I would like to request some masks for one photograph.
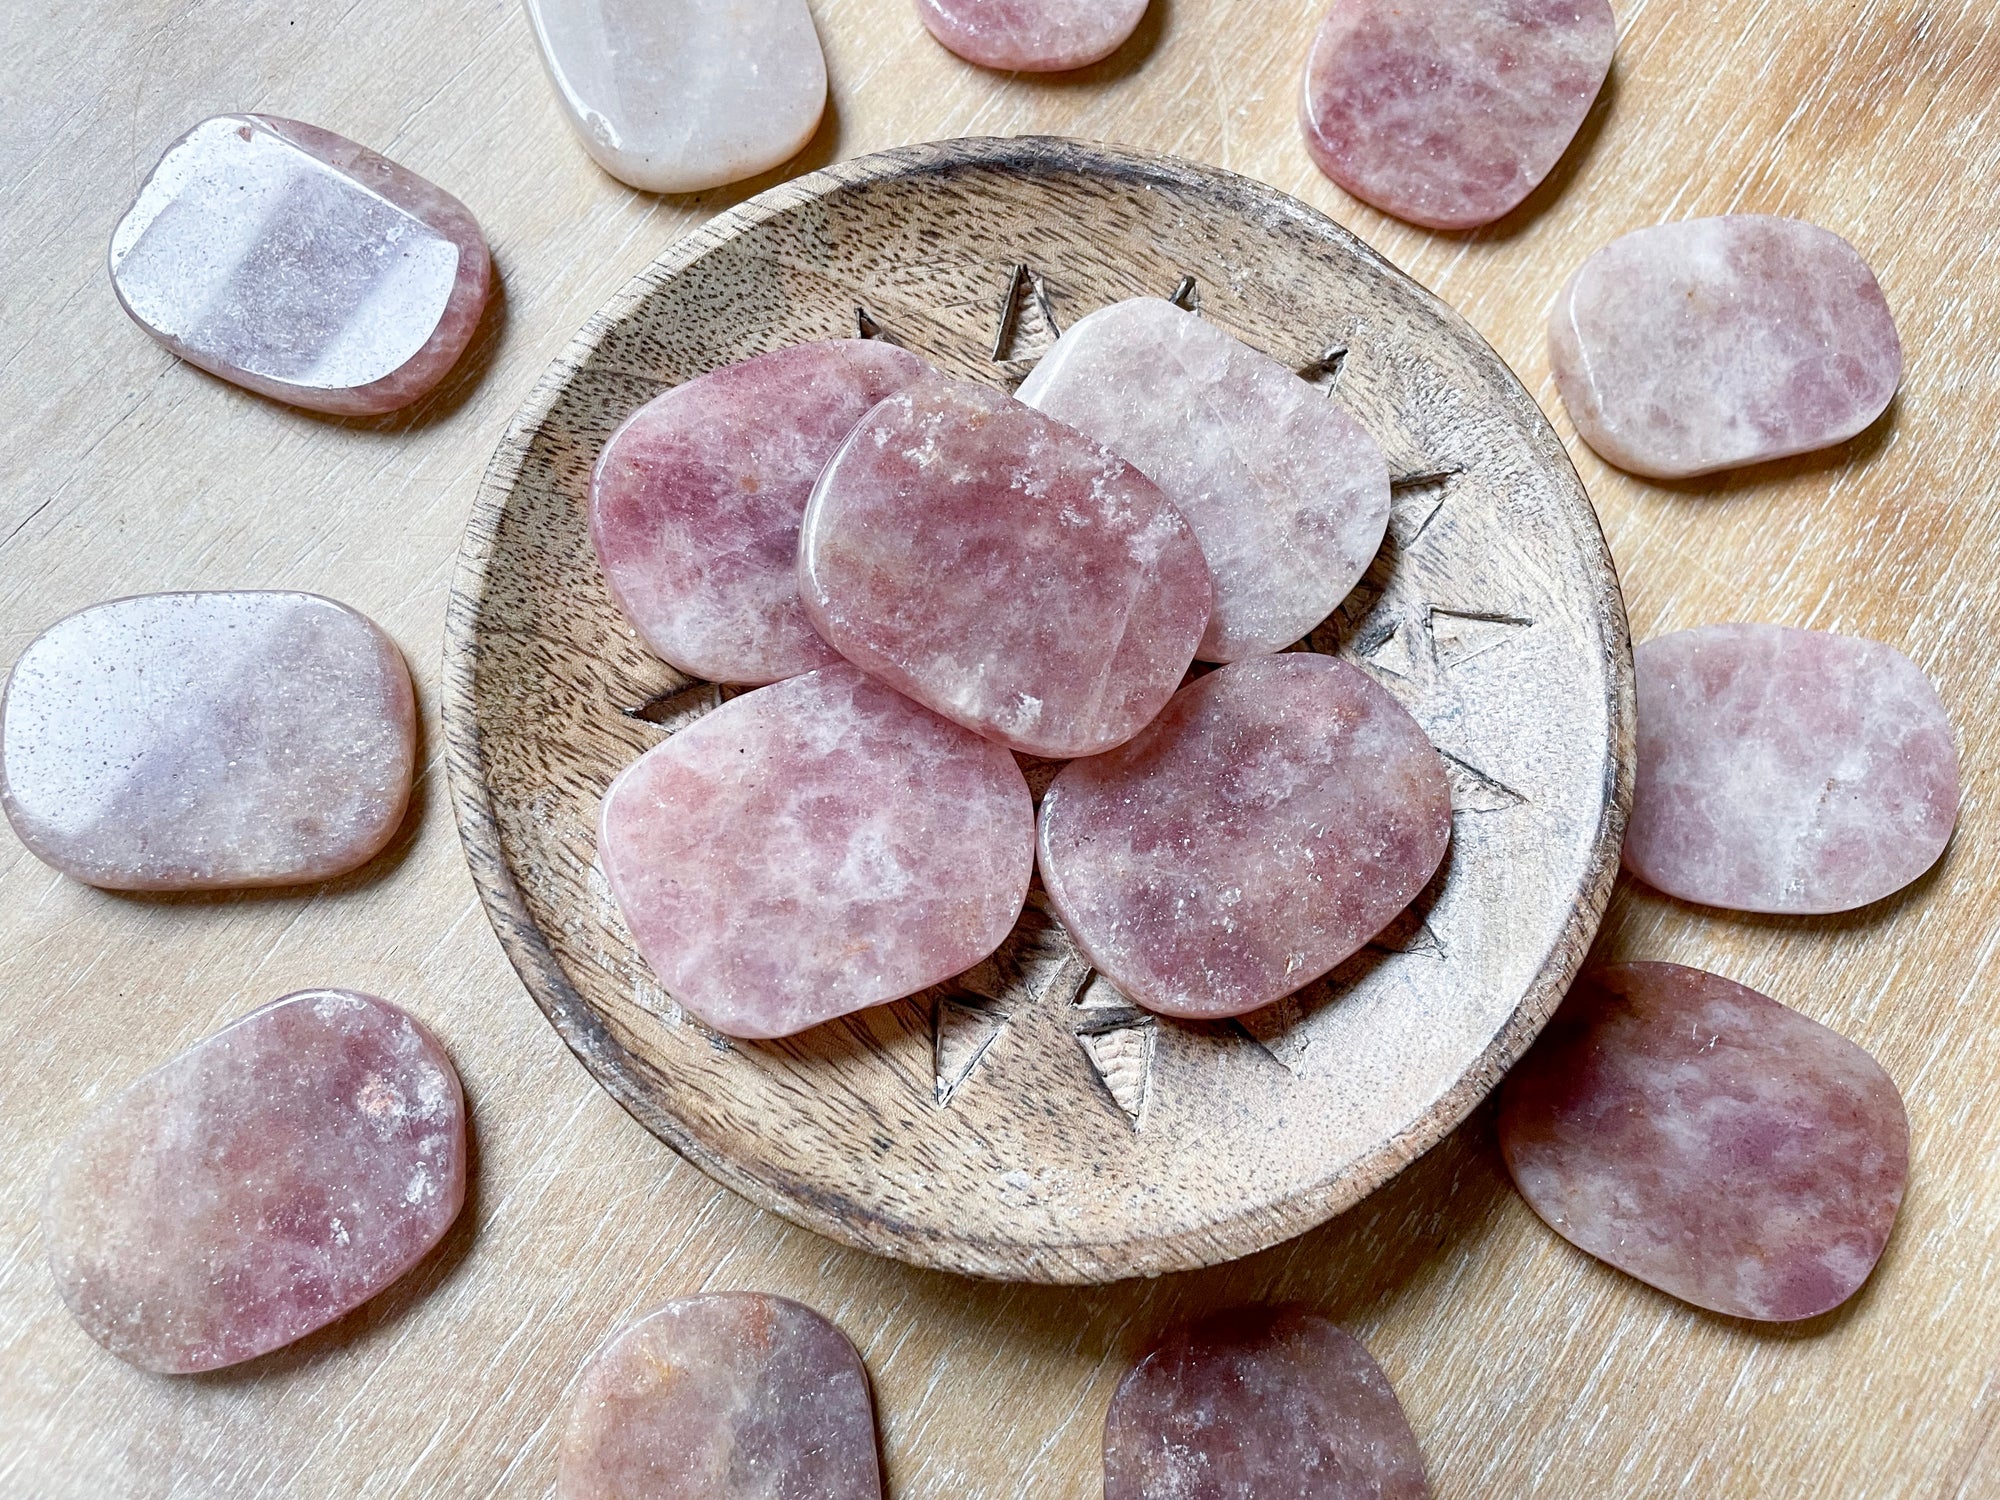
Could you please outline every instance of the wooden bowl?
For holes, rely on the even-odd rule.
[[[1259,183],[1165,157],[1050,138],[937,142],[850,161],[767,191],[680,240],[588,323],[539,384],[501,442],[474,506],[449,611],[444,712],[455,807],[474,878],[505,949],[543,1011],[604,1087],[676,1151],[761,1206],[840,1241],[923,1265],[997,1278],[1090,1283],[1218,1263],[1292,1236],[1352,1205],[1454,1128],[1530,1044],[1582,962],[1608,900],[1631,790],[1632,670],[1621,597],[1595,516],[1557,436],[1504,362],[1451,310],[1321,214]],[[789,342],[878,330],[953,373],[1012,387],[1063,323],[1119,298],[1177,293],[1222,327],[1327,385],[1382,443],[1398,481],[1390,538],[1368,579],[1307,644],[1356,659],[1404,702],[1449,760],[1457,812],[1448,867],[1408,915],[1324,982],[1240,1023],[1190,1026],[1137,1013],[1090,973],[1035,891],[1014,935],[993,961],[941,989],[770,1044],[724,1039],[681,1012],[637,955],[593,859],[597,803],[618,770],[725,696],[651,657],[611,602],[586,535],[587,477],[602,445],[624,416],[665,387]]]

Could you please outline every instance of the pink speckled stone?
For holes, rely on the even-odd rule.
[[[1450,791],[1442,761],[1415,722],[1385,690],[1348,663],[1315,654],[1289,653],[1225,666],[1182,689],[1159,718],[1126,747],[1066,766],[1044,796],[1040,820],[1040,869],[1051,901],[1090,961],[1137,1004],[1165,1014],[1191,1018],[1232,1017],[1272,1003],[1312,981],[1363,946],[1419,894],[1444,857],[1451,831]]]
[[[800,1303],[759,1293],[720,1293],[669,1302],[626,1327],[591,1358],[573,1401],[559,1456],[557,1500],[883,1500],[873,1404],[867,1373],[853,1345],[835,1325]]]
[[[1160,711],[1185,674],[1214,607],[1208,570],[1187,521],[1142,473],[1097,443],[996,390],[932,374],[888,398],[865,419],[824,471],[804,519],[801,548],[801,595],[817,629],[844,657],[945,717],[1024,753],[1052,759],[1096,754],[1130,738]]]
[[[840,660],[814,629],[798,599],[799,524],[818,475],[841,443],[875,404],[928,369],[917,356],[878,340],[843,340],[802,344],[761,355],[685,382],[641,407],[610,439],[593,472],[590,513],[591,536],[614,597],[654,652],[682,671],[709,681],[762,685]]]
[[[1308,634],[1345,598],[1376,555],[1386,528],[1391,501],[1386,460],[1368,433],[1336,403],[1284,365],[1165,300],[1140,297],[1090,313],[1064,333],[1019,389],[1020,400],[1076,428],[1125,458],[1159,486],[1192,526],[1212,575],[1216,607],[1196,654],[1205,661],[1224,662],[1279,650]]]
[[[1492,222],[1519,205],[1554,168],[1583,123],[1608,72],[1616,42],[1616,22],[1608,0],[1336,0],[1318,32],[1306,67],[1301,120],[1309,152],[1322,170],[1349,192],[1394,216],[1434,229],[1465,229]]]
[[[1134,33],[1150,0],[916,0],[919,16],[932,35],[949,50],[972,63],[997,70],[1037,72],[1064,71],[1084,67],[1110,56]]]
[[[1951,725],[1933,687],[1914,663],[1887,645],[1845,636],[1768,625],[1730,624],[1683,631],[1640,644],[1635,653],[1638,719],[1636,788],[1622,856],[1629,871],[1669,895],[1713,906],[1769,913],[1826,913],[1856,908],[1893,893],[1931,868],[1950,841],[1959,805],[1959,773]]]
[[[1387,1379],[1363,1345],[1329,1320],[1299,1307],[1243,1309],[1214,1316],[1168,1334],[1129,1372],[1112,1398],[1104,1433],[1104,1500],[1427,1500],[1430,1493],[1419,1444]]]
[[[114,290],[134,321],[173,352],[212,374],[286,403],[340,415],[374,415],[413,404],[435,388],[468,347],[484,310],[492,279],[488,250],[478,225],[462,204],[423,178],[343,137],[299,122],[261,115],[227,115],[204,121],[166,150],[113,234],[109,260]]]
[[[1667,478],[1692,476],[1825,448],[1861,433],[1885,412],[1900,383],[1903,353],[1894,321],[1875,275],[1852,245],[1834,233],[1802,221],[1757,215],[1735,215],[1658,225],[1626,235],[1590,256],[1572,277],[1553,307],[1549,328],[1551,362],[1560,393],[1580,435],[1606,460],[1636,474]]]
[[[753,1039],[788,1035],[843,1014],[909,995],[972,967],[996,949],[1017,918],[1033,871],[1033,808],[1020,767],[1005,750],[933,715],[850,666],[840,664],[737,697],[646,754],[615,781],[602,804],[598,850],[604,873],[641,952],[675,1000],[720,1032]]]
[[[465,1110],[457,1075],[436,1039],[404,1011],[377,998],[338,989],[291,994],[242,1018],[140,1079],[99,1106],[59,1151],[45,1190],[42,1229],[57,1287],[78,1323],[113,1354],[144,1369],[176,1374],[216,1369],[277,1349],[341,1317],[398,1279],[436,1244],[459,1213],[466,1187]]]
[[[1536,1046],[1504,1083],[1499,1121],[1500,1147],[1521,1194],[1543,1219],[1578,1247],[1678,1298],[1720,1313],[1775,1322],[1808,1318],[1840,1305],[1864,1283],[1881,1255],[1902,1198],[1908,1167],[1908,1122],[1897,1087],[1868,1053],[1822,1025],[1728,979],[1676,964],[1640,963],[1602,968],[1581,978]]]

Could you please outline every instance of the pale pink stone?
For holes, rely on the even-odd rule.
[[[1308,634],[1345,598],[1374,558],[1386,529],[1391,500],[1385,458],[1368,433],[1336,403],[1285,366],[1163,299],[1140,297],[1089,314],[1064,333],[1019,389],[1020,400],[1076,428],[1128,460],[1160,488],[1191,525],[1212,574],[1216,608],[1196,653],[1201,660],[1223,662],[1279,650]]]
[[[867,1372],[854,1346],[834,1324],[796,1301],[760,1293],[719,1293],[668,1302],[626,1327],[592,1357],[573,1399],[559,1454],[557,1500],[883,1500],[873,1404]]]
[[[940,43],[965,60],[984,67],[1006,71],[1051,72],[1082,68],[1110,56],[1132,35],[1146,11],[1149,0],[915,0],[923,24]]]
[[[1419,894],[1442,861],[1451,832],[1450,788],[1441,759],[1406,710],[1361,671],[1332,657],[1291,652],[1227,665],[1182,689],[1159,718],[1127,746],[1065,767],[1044,795],[1040,821],[1040,870],[1061,919],[1091,962],[1137,1004],[1168,1015],[1209,1019],[1247,1013],[1298,990],[1361,948]]]
[[[1130,738],[1159,712],[1187,670],[1214,606],[1208,571],[1186,520],[1143,474],[1096,442],[993,389],[932,374],[884,401],[860,425],[824,471],[805,516],[800,545],[801,595],[816,628],[844,657],[951,720],[1025,753],[1054,759],[1098,753]]]
[[[1301,120],[1309,152],[1323,171],[1346,190],[1387,213],[1433,229],[1463,229],[1493,222],[1520,204],[1555,167],[1583,123],[1608,73],[1616,42],[1616,21],[1607,0],[1337,0],[1318,32],[1306,67]]]
[[[1667,894],[1713,906],[1769,913],[1821,913],[1848,910],[1885,897],[1919,877],[1936,862],[1952,836],[1961,790],[1952,727],[1934,689],[1915,663],[1888,646],[1843,635],[1737,623],[1682,631],[1644,643],[1635,652],[1638,722],[1636,788],[1622,856],[1629,871]]]
[[[1499,1121],[1500,1146],[1521,1194],[1544,1220],[1579,1248],[1678,1298],[1730,1316],[1783,1321],[1811,1317],[1837,1306],[1862,1286],[1882,1253],[1905,1189],[1909,1126],[1898,1088],[1871,1056],[1838,1034],[1765,996],[1719,976],[1667,963],[1639,963],[1602,968],[1581,978],[1532,1052],[1505,1081]]]
[[[845,340],[803,344],[767,353],[686,382],[641,407],[611,438],[592,473],[590,532],[613,596],[655,652],[682,671],[715,682],[762,685],[840,660],[814,629],[798,599],[799,527],[815,481],[840,444],[872,407],[928,369],[918,357],[879,340]]]
[[[96,1109],[59,1151],[45,1190],[42,1230],[58,1290],[82,1328],[119,1358],[152,1371],[183,1373],[215,1369],[277,1349],[339,1318],[397,1280],[438,1242],[461,1209],[466,1183],[465,1110],[457,1075],[436,1039],[407,1013],[377,998],[341,990],[297,992],[256,1010],[131,1084]]]
[[[473,339],[489,295],[492,271],[486,243],[475,220],[460,202],[412,172],[341,136],[301,123],[264,115],[225,115],[202,122],[168,149],[112,235],[110,267],[114,289],[126,310],[144,329],[178,356],[224,379],[292,405],[343,415],[375,415],[412,404],[436,387]]]
[[[1821,449],[1858,435],[1884,413],[1900,384],[1903,350],[1887,303],[1871,269],[1847,240],[1803,221],[1757,215],[1733,215],[1665,224],[1627,234],[1594,254],[1574,274],[1554,305],[1549,326],[1551,364],[1564,402],[1581,436],[1605,459],[1636,474],[1669,478],[1692,476]]]
[[[305,593],[242,591],[156,594],[111,601],[70,615],[34,639],[15,664],[0,702],[0,806],[31,853],[76,879],[111,889],[164,890],[287,885],[329,878],[365,864],[387,844],[405,818],[414,772],[416,710],[410,675],[393,641],[359,613],[331,600]]]

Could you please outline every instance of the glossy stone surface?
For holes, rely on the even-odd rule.
[[[1157,720],[1125,747],[1064,768],[1044,796],[1040,818],[1040,870],[1061,920],[1092,963],[1138,1005],[1188,1019],[1233,1016],[1272,1003],[1317,978],[1378,934],[1423,889],[1445,854],[1451,831],[1450,792],[1443,763],[1415,722],[1386,691],[1348,663],[1315,654],[1289,653],[1225,666],[1182,689]]]
[[[1385,1375],[1360,1343],[1328,1319],[1298,1307],[1245,1308],[1211,1317],[1167,1335],[1129,1372],[1112,1398],[1104,1434],[1104,1500],[1426,1500],[1430,1493],[1417,1440]]]
[[[615,781],[601,804],[599,862],[637,945],[674,1000],[720,1032],[753,1039],[788,1035],[840,1015],[905,996],[966,970],[996,949],[1019,915],[1033,868],[1033,809],[1026,782],[1012,757],[843,663],[735,698],[646,754]]]
[[[1893,318],[1875,276],[1856,250],[1837,235],[1803,221],[1757,215],[1735,215],[1659,225],[1626,235],[1590,256],[1571,278],[1553,308],[1549,328],[1551,364],[1560,392],[1580,435],[1606,460],[1639,475],[1667,478],[1692,476],[1825,448],[1861,433],[1886,410],[1900,383],[1903,354]]]
[[[1144,15],[1150,0],[916,0],[918,13],[929,32],[950,51],[977,65],[1004,71],[1051,72],[1081,68],[1110,56],[1131,36]]]
[[[340,415],[373,415],[412,405],[436,387],[470,344],[488,300],[492,277],[486,240],[466,207],[425,179],[341,136],[298,122],[262,115],[227,115],[204,121],[167,149],[113,233],[109,258],[113,288],[126,311],[153,337],[188,362],[248,389],[297,406]]]
[[[1886,645],[1846,636],[1757,624],[1729,624],[1678,632],[1641,644],[1635,652],[1638,719],[1636,795],[1623,849],[1626,869],[1665,893],[1711,906],[1768,913],[1821,913],[1848,910],[1887,896],[1925,873],[1946,849],[1957,817],[1960,785],[1952,728],[1934,689],[1916,664]]]
[[[526,0],[530,21],[561,106],[590,154],[604,170],[635,188],[658,193],[688,193],[740,180],[782,165],[806,146],[818,128],[828,92],[824,55],[805,0]]]
[[[814,629],[798,599],[799,527],[813,484],[843,440],[876,403],[929,368],[913,354],[876,339],[804,343],[767,353],[688,381],[645,404],[612,436],[592,473],[590,516],[591,536],[613,596],[653,650],[681,671],[711,682],[765,684],[840,660]]]
[[[416,716],[411,677],[397,648],[382,631],[349,607],[305,593],[241,591],[143,595],[92,606],[49,627],[17,659],[0,703],[0,803],[16,833],[36,856],[76,879],[110,889],[167,890],[286,885],[329,878],[363,865],[386,845],[404,820],[413,778]]]
[[[1211,572],[1216,607],[1196,654],[1201,660],[1223,662],[1276,651],[1304,637],[1333,611],[1365,571],[1381,544],[1391,507],[1386,461],[1370,435],[1340,407],[1287,367],[1162,298],[1138,298],[1093,312],[1066,330],[1020,388],[1020,400],[1083,432],[1126,459],[1157,484],[1190,523]]]
[[[888,398],[857,428],[822,475],[802,525],[801,596],[817,629],[844,657],[951,720],[1024,753],[1055,759],[1094,754],[1127,740],[1158,713],[1185,674],[1214,606],[1208,571],[1187,521],[1140,471],[1079,433],[990,388],[932,374]]]
[[[1336,0],[1317,33],[1306,68],[1301,118],[1308,150],[1325,174],[1357,197],[1408,222],[1439,229],[1466,229],[1498,220],[1522,202],[1555,167],[1586,118],[1609,70],[1616,43],[1616,22],[1608,0]]]
[[[800,1303],[765,1294],[736,1292],[703,1295],[666,1303],[624,1328],[592,1357],[573,1399],[559,1457],[556,1500],[880,1500],[883,1494],[869,1380],[856,1348],[835,1325]]]
[[[1600,968],[1580,979],[1540,1041],[1504,1084],[1499,1122],[1501,1149],[1520,1192],[1541,1217],[1579,1248],[1685,1301],[1728,1315],[1779,1322],[1811,1317],[1841,1304],[1865,1282],[1883,1250],[1903,1195],[1908,1165],[1908,1123],[1900,1094],[1883,1069],[1861,1047],[1773,1000],[1717,975],[1662,962]]]
[[[140,1368],[177,1374],[221,1368],[283,1346],[355,1309],[401,1276],[437,1243],[460,1211],[466,1188],[465,1108],[457,1076],[437,1040],[404,1011],[377,998],[338,989],[295,993],[260,1008],[141,1078],[97,1107],[59,1151],[45,1189],[42,1230],[57,1288],[80,1325],[111,1352]]]

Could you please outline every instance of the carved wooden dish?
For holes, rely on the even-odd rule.
[[[512,423],[488,471],[470,522],[448,621],[444,710],[455,803],[473,875],[508,955],[565,1041],[624,1106],[685,1157],[762,1206],[840,1241],[917,1263],[989,1277],[1090,1283],[1222,1262],[1301,1232],[1361,1199],[1459,1123],[1534,1038],[1585,955],[1609,895],[1630,794],[1632,672],[1622,602],[1595,516],[1559,440],[1505,363],[1455,314],[1327,218],[1259,183],[1167,158],[1059,139],[932,143],[847,162],[768,191],[677,242],[582,330]],[[1176,294],[1223,327],[1321,382],[1374,433],[1399,477],[1389,540],[1364,584],[1307,644],[1355,658],[1405,703],[1449,760],[1456,811],[1452,854],[1430,892],[1376,944],[1303,994],[1236,1024],[1184,1025],[1134,1012],[1087,968],[1035,896],[996,959],[942,989],[771,1044],[725,1040],[681,1013],[636,953],[593,862],[597,803],[618,770],[724,696],[653,659],[611,603],[585,532],[587,477],[601,446],[625,415],[663,389],[731,361],[801,340],[878,330],[953,373],[1012,387],[1062,323],[1122,297]]]

